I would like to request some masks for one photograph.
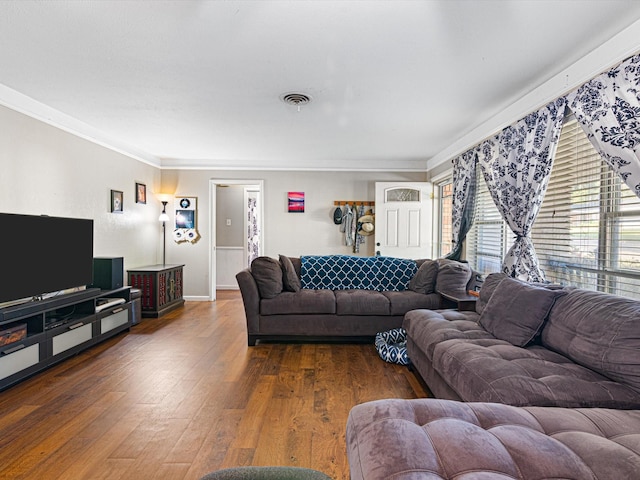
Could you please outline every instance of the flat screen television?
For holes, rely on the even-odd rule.
[[[0,303],[35,297],[71,288],[92,285],[93,269],[93,220],[85,219],[0,213]]]

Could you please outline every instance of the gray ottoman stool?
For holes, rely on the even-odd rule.
[[[204,476],[199,480],[332,480],[326,475],[318,471],[299,467],[258,467],[249,466],[245,467],[236,467],[212,472]]]

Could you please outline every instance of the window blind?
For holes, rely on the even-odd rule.
[[[474,223],[467,236],[465,258],[474,269],[483,274],[501,271],[502,260],[506,252],[506,244],[509,230],[493,201],[483,176],[481,168],[477,168],[477,188],[476,207]]]
[[[640,298],[640,200],[602,160],[575,119],[569,117],[563,126],[547,192],[531,234],[541,267],[547,279],[552,282],[632,297]]]

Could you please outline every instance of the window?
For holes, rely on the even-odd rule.
[[[466,251],[465,258],[475,270],[483,274],[501,271],[502,261],[510,245],[507,241],[514,236],[501,216],[494,203],[482,174],[479,164],[476,171],[477,177],[477,193],[474,223],[466,238]]]
[[[436,258],[442,258],[451,252],[452,248],[452,212],[453,184],[452,179],[448,178],[437,185],[439,203],[438,214],[438,220],[441,227],[438,231],[437,247]]]
[[[640,200],[602,160],[575,119],[571,118],[564,123],[546,195],[532,232],[532,238],[543,272],[549,281],[631,297],[640,298]]]

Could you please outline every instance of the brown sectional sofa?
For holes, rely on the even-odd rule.
[[[403,325],[407,332],[407,349],[413,367],[424,379],[436,397],[456,400],[524,405],[575,407],[640,408],[640,301],[576,288],[550,290],[544,287],[531,287],[532,297],[527,300],[518,295],[517,289],[530,287],[501,274],[491,274],[484,282],[475,312],[417,310],[407,313]],[[522,346],[512,344],[513,324],[525,323],[537,305],[537,295],[555,291],[555,297],[549,309],[538,309],[539,322],[531,339]],[[506,310],[516,313],[508,324],[495,323],[493,333],[486,330],[486,311],[494,305],[503,306],[494,312],[503,318]],[[516,293],[504,287],[508,283],[516,287]]]
[[[415,260],[415,273],[407,287],[395,290],[304,288],[302,259],[297,257],[286,257],[281,255],[278,261],[268,257],[260,257],[253,262],[250,269],[245,269],[236,275],[243,300],[247,323],[248,345],[255,345],[257,340],[329,339],[372,340],[376,333],[400,327],[406,312],[416,309],[438,309],[450,305],[437,291],[443,288],[447,291],[462,291],[475,288],[476,275],[466,264],[443,260]],[[353,257],[353,261],[376,261],[374,257]],[[351,257],[345,257],[344,262],[352,262]]]
[[[400,400],[396,399],[365,403],[352,408],[347,424],[347,449],[352,479],[542,479],[555,478],[582,479],[640,479],[640,301],[582,289],[526,284],[499,274],[490,274],[483,284],[475,311],[461,312],[454,310],[417,310],[406,313],[403,325],[407,332],[407,346],[412,365],[439,399]]]

